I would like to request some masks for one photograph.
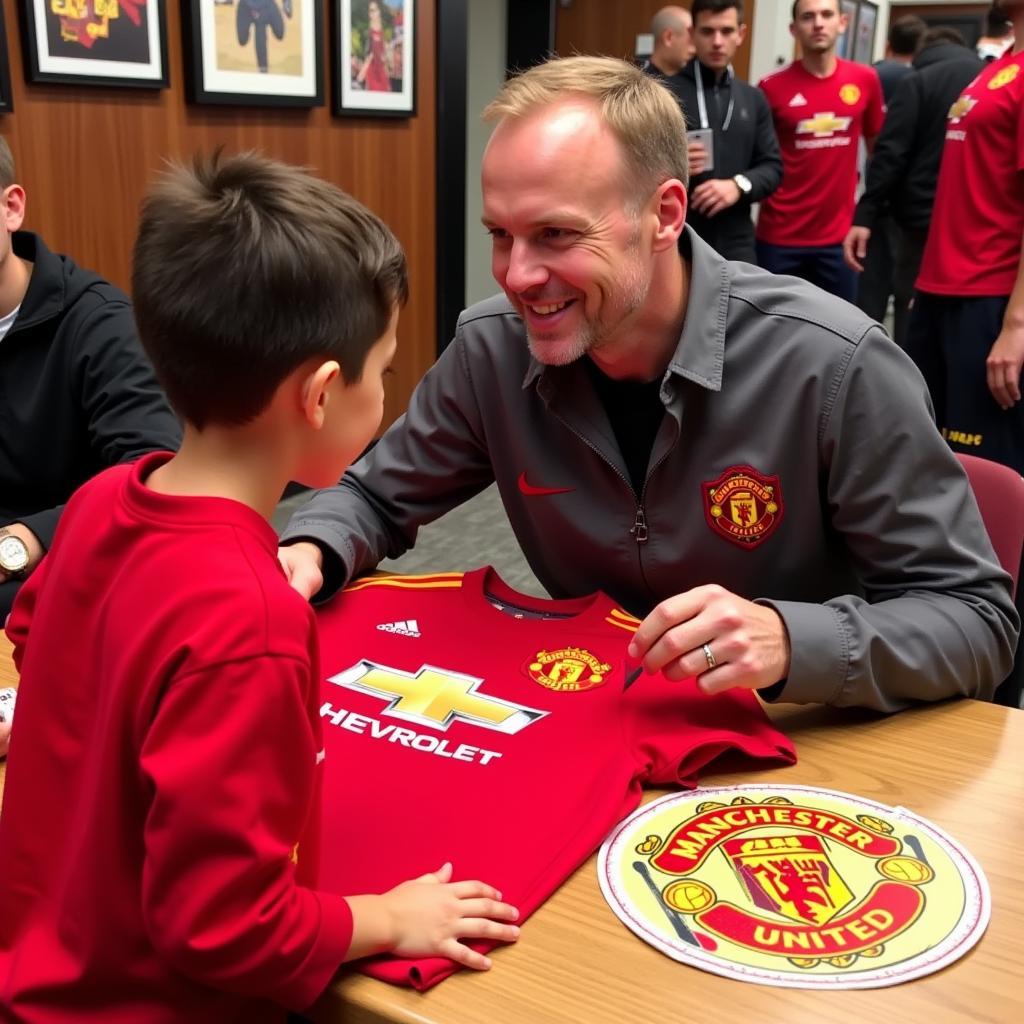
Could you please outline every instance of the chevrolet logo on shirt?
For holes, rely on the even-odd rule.
[[[795,131],[799,134],[813,134],[816,138],[830,137],[837,131],[844,131],[848,129],[852,121],[852,117],[838,117],[831,112],[825,113],[816,113],[812,118],[800,120]]]
[[[388,706],[380,713],[432,728],[446,730],[454,722],[458,721],[513,735],[549,713],[481,693],[479,687],[485,680],[424,664],[415,674],[364,660],[328,679],[332,683],[388,701]]]
[[[948,112],[947,117],[951,123],[956,124],[970,112],[978,102],[969,95],[964,93],[951,107]]]

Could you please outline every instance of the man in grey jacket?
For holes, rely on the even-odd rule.
[[[576,57],[549,61],[508,82],[487,112],[497,124],[483,161],[484,221],[493,237],[493,271],[505,294],[464,312],[452,343],[416,389],[407,412],[335,488],[320,493],[294,517],[283,539],[282,565],[301,594],[329,596],[353,576],[413,546],[419,528],[496,481],[516,535],[539,581],[557,598],[603,590],[643,620],[627,655],[674,679],[697,675],[703,689],[758,688],[767,699],[894,709],[962,693],[987,698],[1009,671],[1020,624],[964,475],[933,424],[923,380],[906,357],[867,316],[801,281],[724,261],[685,226],[687,158],[680,111],[669,94],[631,65],[607,58]]]

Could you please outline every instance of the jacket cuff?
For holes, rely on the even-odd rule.
[[[48,551],[52,544],[63,506],[28,515],[11,517],[10,523],[20,523],[33,533],[43,547],[44,551]]]
[[[322,568],[323,584],[318,592],[310,599],[313,605],[324,603],[335,595],[349,581],[350,571],[343,557],[335,547],[340,538],[327,528],[321,529],[305,523],[294,530],[285,530],[279,542],[281,547],[300,542],[314,543],[321,551],[323,557]]]
[[[832,703],[839,695],[847,679],[849,668],[849,646],[836,610],[828,606],[801,602],[758,600],[757,603],[773,608],[780,615],[788,632],[790,644],[790,671],[779,693],[771,693],[771,686],[767,698],[792,703]]]
[[[864,208],[859,204],[855,210],[852,222],[852,226],[856,226],[865,227],[869,229],[873,228],[876,217],[874,210],[868,208]]]

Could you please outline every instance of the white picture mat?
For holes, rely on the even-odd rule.
[[[159,81],[163,78],[162,51],[160,36],[159,7],[155,0],[150,0],[145,7],[146,21],[151,59],[148,63],[91,59],[87,57],[73,58],[54,56],[49,53],[49,41],[47,29],[48,0],[32,0],[35,20],[37,57],[40,73],[114,78],[147,79]],[[83,48],[83,53],[89,52]]]

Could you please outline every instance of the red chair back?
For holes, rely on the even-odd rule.
[[[1000,564],[1012,576],[1014,597],[1016,593],[1024,550],[1024,478],[1011,468],[979,457],[956,453],[967,474],[984,522]]]

